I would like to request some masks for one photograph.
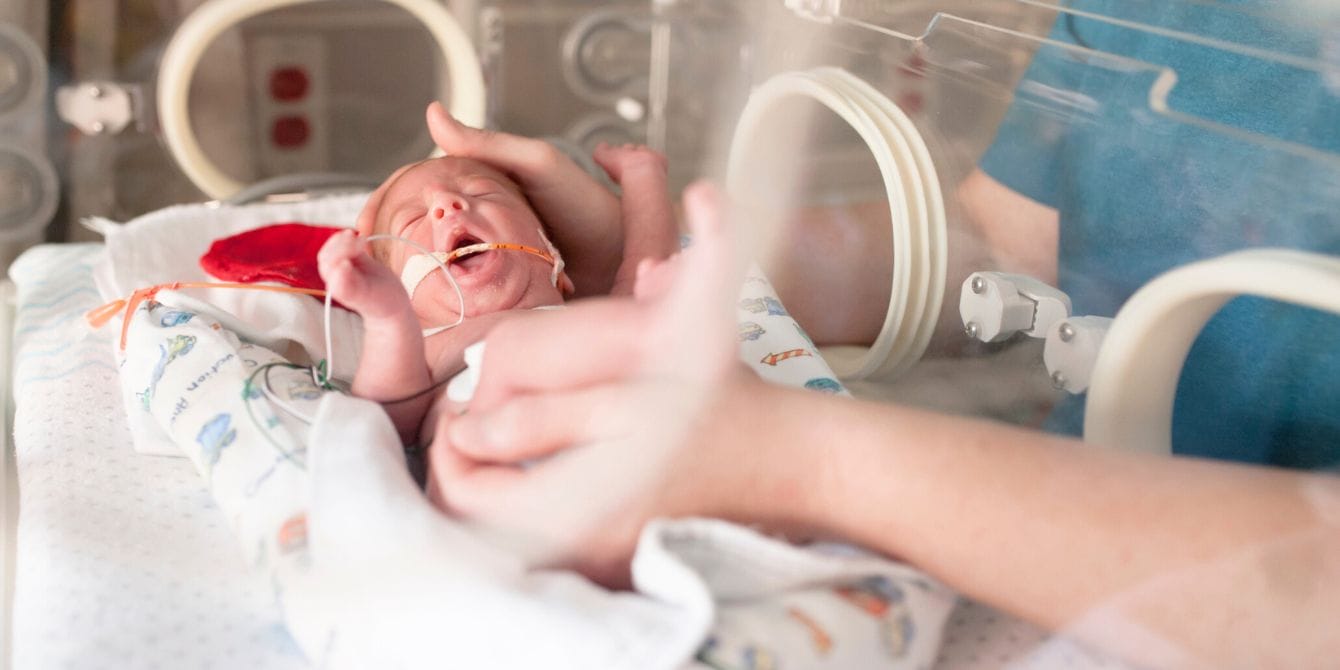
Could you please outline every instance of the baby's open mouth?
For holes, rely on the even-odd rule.
[[[484,262],[484,254],[490,250],[484,241],[471,235],[464,235],[452,244],[450,255],[452,265],[468,272],[476,268]]]

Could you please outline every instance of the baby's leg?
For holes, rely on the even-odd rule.
[[[667,188],[667,170],[664,156],[644,146],[628,145],[617,147],[601,144],[594,153],[594,159],[623,190],[621,202],[625,242],[622,261],[611,294],[631,295],[636,278],[636,269],[643,259],[663,260],[679,251],[678,233]]]

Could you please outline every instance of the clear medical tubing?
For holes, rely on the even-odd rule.
[[[947,262],[947,234],[945,208],[937,174],[926,144],[908,117],[894,103],[857,76],[835,66],[778,74],[754,90],[741,114],[730,148],[727,179],[732,194],[748,203],[748,175],[755,166],[754,155],[761,144],[771,140],[761,134],[766,116],[801,98],[819,102],[847,122],[868,145],[880,169],[889,203],[893,240],[893,270],[890,300],[880,333],[871,347],[831,347],[824,352],[837,374],[844,379],[897,376],[912,367],[924,353],[933,334],[944,297]]]
[[[203,153],[189,118],[188,99],[190,84],[203,53],[222,33],[245,19],[273,10],[311,2],[332,2],[337,0],[209,0],[191,13],[175,33],[162,58],[158,87],[158,111],[168,149],[189,179],[210,197],[221,200],[238,193],[245,185],[223,172]],[[382,0],[401,7],[422,22],[433,36],[446,60],[450,85],[450,113],[467,126],[483,127],[485,119],[485,90],[481,68],[472,43],[447,9],[435,0]]]
[[[1088,392],[1084,428],[1084,440],[1101,446],[1166,454],[1170,453],[1174,399],[1183,365],[1194,341],[1208,322],[1229,300],[1242,295],[1262,297],[1340,314],[1340,259],[1320,254],[1280,249],[1252,249],[1180,267],[1152,280],[1129,299],[1116,316],[1099,353]]]

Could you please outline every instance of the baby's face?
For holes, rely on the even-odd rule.
[[[505,175],[480,162],[463,158],[445,157],[423,161],[393,176],[375,217],[373,232],[405,237],[429,249],[447,252],[477,243],[508,242],[544,250],[539,221],[515,183]],[[536,256],[514,251],[493,250],[466,257],[451,264],[449,269],[465,297],[466,317],[512,309],[523,309],[563,303],[560,291],[551,284],[552,266]],[[425,322],[434,325],[451,321],[459,314],[460,301],[441,271],[433,271],[414,292],[414,308]],[[421,252],[408,245],[389,240],[373,243],[380,246],[379,256],[399,276],[409,258]]]

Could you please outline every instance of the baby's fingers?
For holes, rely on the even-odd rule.
[[[326,284],[326,288],[332,296],[345,302],[360,292],[366,283],[361,273],[357,271],[354,260],[347,258],[337,258],[321,265],[321,275]]]
[[[318,252],[318,268],[323,270],[328,267],[332,268],[342,260],[350,260],[362,254],[366,243],[349,229],[337,233],[329,237]]]

